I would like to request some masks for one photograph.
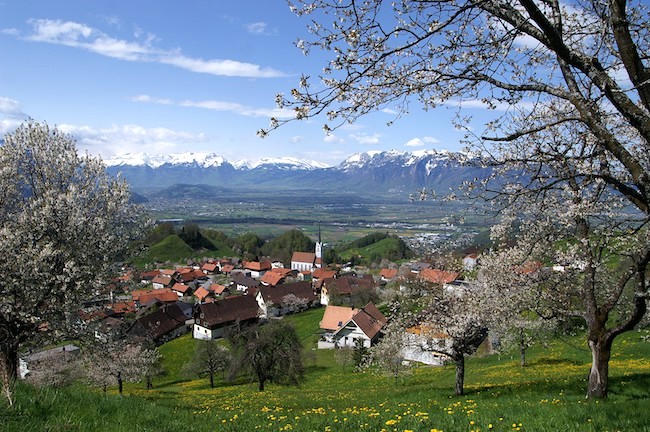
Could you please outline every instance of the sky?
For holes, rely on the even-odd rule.
[[[327,64],[326,54],[314,51],[307,57],[294,45],[299,38],[308,38],[307,19],[295,16],[283,0],[183,0],[0,0],[0,54],[3,59],[0,69],[0,132],[4,135],[29,118],[55,126],[76,137],[78,149],[106,159],[125,153],[143,153],[154,155],[187,152],[214,153],[230,161],[257,161],[262,158],[292,157],[334,166],[355,153],[372,151],[461,150],[462,133],[451,125],[452,112],[444,107],[428,112],[416,110],[387,127],[394,117],[390,112],[373,113],[326,136],[322,129],[325,119],[290,122],[263,139],[256,136],[257,130],[268,127],[270,117],[281,115],[275,105],[275,95],[296,87],[302,74],[316,76]]]

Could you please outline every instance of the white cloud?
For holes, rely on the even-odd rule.
[[[326,134],[323,140],[326,143],[335,144],[344,142],[342,141],[344,140],[334,134],[332,133],[328,133],[330,134]]]
[[[166,50],[157,47],[153,44],[157,38],[153,34],[142,35],[140,31],[136,31],[136,41],[130,41],[113,38],[102,32],[84,24],[68,21],[41,19],[33,19],[28,22],[33,26],[33,33],[27,37],[28,40],[66,46],[88,50],[97,54],[113,58],[130,61],[149,62],[171,65],[194,72],[210,74],[220,76],[229,76],[263,78],[283,77],[288,75],[272,68],[265,68],[255,64],[228,59],[210,59],[192,58],[184,56],[180,49]]]
[[[305,138],[299,135],[297,135],[292,137],[291,138],[291,143],[296,144],[301,143],[304,139]]]
[[[425,136],[427,137],[419,138],[414,138],[406,142],[404,145],[408,147],[422,147],[428,144],[437,144],[441,142],[437,139],[432,137]]]
[[[250,63],[246,63],[233,60],[223,60],[217,59],[211,60],[195,59],[186,57],[177,53],[172,53],[169,55],[162,55],[158,57],[158,62],[172,65],[195,72],[223,76],[262,78],[270,78],[286,76],[284,73],[270,68],[263,68],[258,65]]]
[[[114,125],[104,128],[97,128],[86,126],[64,124],[56,126],[62,131],[75,137],[77,141],[77,148],[81,151],[87,151],[91,154],[107,158],[116,154],[142,152],[152,154],[169,153],[186,149],[189,144],[205,143],[208,139],[205,134],[176,131],[164,127],[148,128],[137,125]]]
[[[250,23],[245,26],[248,32],[252,34],[264,35],[268,35],[269,33],[267,30],[267,23],[263,22],[256,22],[254,23]]]
[[[6,97],[0,97],[0,115],[1,115],[10,119],[14,119],[23,120],[28,118],[29,116],[22,111],[19,102],[13,99]]]
[[[158,98],[147,95],[137,95],[130,99],[134,102],[153,103],[168,105],[174,105],[184,107],[188,107],[199,108],[222,112],[228,112],[248,117],[274,117],[279,119],[292,118],[296,115],[292,110],[288,110],[275,108],[270,109],[249,107],[235,102],[212,100],[197,101],[187,100],[177,102],[164,98]]]
[[[292,111],[275,108],[271,109],[249,107],[238,103],[212,100],[200,101],[191,101],[187,100],[180,103],[179,106],[190,107],[195,107],[218,111],[229,112],[249,117],[262,117],[291,118],[296,115]]]
[[[2,29],[0,32],[3,34],[11,36],[19,36],[20,33],[18,29],[14,28],[8,28],[6,29]]]
[[[461,100],[450,99],[444,102],[444,105],[466,109],[479,109],[496,111],[500,111],[502,112],[514,109],[520,109],[528,111],[534,107],[534,103],[523,101],[514,105],[493,101],[494,109],[491,109],[487,103],[481,99]]]
[[[376,133],[372,135],[364,134],[354,134],[350,135],[351,138],[355,140],[360,144],[367,145],[375,145],[380,143],[381,134]]]
[[[174,103],[170,99],[162,98],[158,98],[142,94],[144,95],[138,95],[131,98],[131,101],[135,102],[150,103],[166,105],[170,105]]]
[[[381,110],[381,112],[392,115],[396,115],[400,113],[399,112],[393,109],[387,108],[385,108]]]

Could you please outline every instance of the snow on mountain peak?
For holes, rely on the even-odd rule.
[[[286,169],[318,169],[327,168],[328,166],[319,162],[299,159],[291,157],[282,157],[278,158],[263,158],[256,162],[247,165],[252,169],[260,167],[271,166],[282,167]]]
[[[224,158],[214,153],[202,152],[185,152],[183,153],[174,153],[166,155],[150,155],[143,153],[127,153],[119,154],[105,160],[106,166],[118,166],[122,165],[137,166],[148,166],[152,168],[157,168],[167,163],[174,165],[189,164],[195,163],[200,166],[205,167],[215,167],[220,166],[226,162]]]

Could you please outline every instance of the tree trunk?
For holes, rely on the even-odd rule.
[[[13,394],[12,390],[13,384],[18,375],[18,367],[19,363],[18,354],[18,345],[14,346],[13,344],[3,344],[0,353],[0,375],[2,382],[2,392],[7,399],[9,405],[13,405]]]
[[[265,385],[265,380],[261,379],[259,381],[258,389],[260,392],[264,391]]]
[[[147,390],[149,390],[153,389],[153,384],[152,377],[149,375],[146,376]]]
[[[118,372],[117,376],[118,386],[118,391],[120,396],[123,396],[123,382],[121,372]]]
[[[522,333],[520,336],[519,346],[520,350],[520,366],[525,368],[526,364],[526,345],[524,340],[523,331],[522,329]]]
[[[611,341],[599,338],[589,340],[589,344],[592,354],[592,363],[589,375],[589,381],[587,395],[588,398],[606,398],[608,393],[608,370],[611,353]]]
[[[5,353],[0,353],[0,375],[2,379],[2,392],[7,399],[9,405],[13,407],[12,386],[13,381],[10,377],[9,372],[9,367],[7,359]]]
[[[209,374],[210,387],[213,388],[214,388],[214,374],[215,373],[211,372]]]
[[[462,396],[464,393],[464,381],[465,363],[465,359],[463,354],[453,357],[455,363],[456,371],[455,394],[458,396]]]
[[[5,345],[3,342],[0,352],[0,361],[2,362],[2,366],[5,370],[10,380],[15,380],[18,375],[19,360],[18,353],[18,344],[9,343]]]

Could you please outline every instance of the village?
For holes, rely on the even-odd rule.
[[[382,268],[373,275],[364,267],[323,266],[323,244],[319,237],[313,252],[293,252],[290,269],[281,262],[268,260],[244,261],[237,258],[208,258],[200,262],[142,271],[127,267],[78,312],[80,323],[95,340],[104,342],[122,337],[148,341],[157,347],[190,332],[195,339],[205,340],[225,338],[232,329],[253,325],[314,308],[323,308],[318,349],[352,348],[359,346],[368,348],[380,341],[387,319],[377,306],[396,290],[405,289],[401,284],[411,280],[420,280],[445,289],[453,289],[454,284],[463,283],[460,272],[433,269],[430,263],[414,261]],[[79,354],[79,347],[70,344],[46,350],[26,353],[21,359],[21,374],[23,378],[30,373],[30,364],[64,355]],[[423,344],[413,343],[404,352],[405,360],[440,366],[446,361],[444,356],[426,349]],[[477,254],[470,254],[462,260],[465,271],[472,271],[477,263]],[[420,330],[413,328],[410,335],[414,339]],[[438,337],[444,342],[445,335]]]

